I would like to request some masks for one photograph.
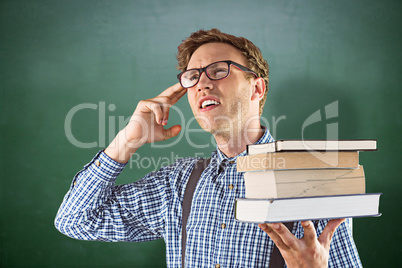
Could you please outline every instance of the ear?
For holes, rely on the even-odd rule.
[[[266,88],[265,86],[265,82],[263,78],[255,78],[253,81],[253,91],[251,96],[251,100],[258,100],[258,101],[262,99],[265,93]]]

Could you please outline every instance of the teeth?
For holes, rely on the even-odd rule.
[[[201,108],[205,108],[207,106],[211,105],[215,105],[220,104],[219,102],[212,100],[207,100],[203,102],[202,103]]]

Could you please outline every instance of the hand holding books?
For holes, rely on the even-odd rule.
[[[329,250],[332,237],[336,229],[345,219],[334,219],[329,221],[320,236],[317,239],[316,231],[311,221],[305,221],[301,223],[304,230],[304,237],[298,240],[282,223],[264,224],[259,224],[260,228],[268,234],[278,248],[286,263],[287,267],[327,267],[328,265]]]

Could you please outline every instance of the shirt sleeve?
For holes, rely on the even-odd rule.
[[[166,208],[167,193],[165,185],[166,177],[166,172],[160,171],[159,174],[151,173],[139,181],[124,185],[115,185],[116,178],[126,166],[113,160],[102,151],[75,176],[55,218],[55,227],[62,233],[70,237],[83,240],[118,241],[145,241],[157,239],[163,237],[164,225],[163,221]]]

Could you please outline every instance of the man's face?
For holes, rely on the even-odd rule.
[[[188,89],[188,101],[197,120],[201,127],[206,131],[216,135],[238,135],[239,131],[243,130],[247,121],[251,116],[255,116],[255,109],[250,109],[251,103],[251,94],[253,86],[247,78],[246,73],[231,65],[229,76],[225,79],[213,81],[208,78],[204,71],[201,75],[198,84]],[[201,68],[218,61],[231,60],[244,66],[248,66],[246,60],[239,50],[228,44],[220,43],[207,43],[198,48],[193,54],[190,59],[187,69],[197,68]]]

